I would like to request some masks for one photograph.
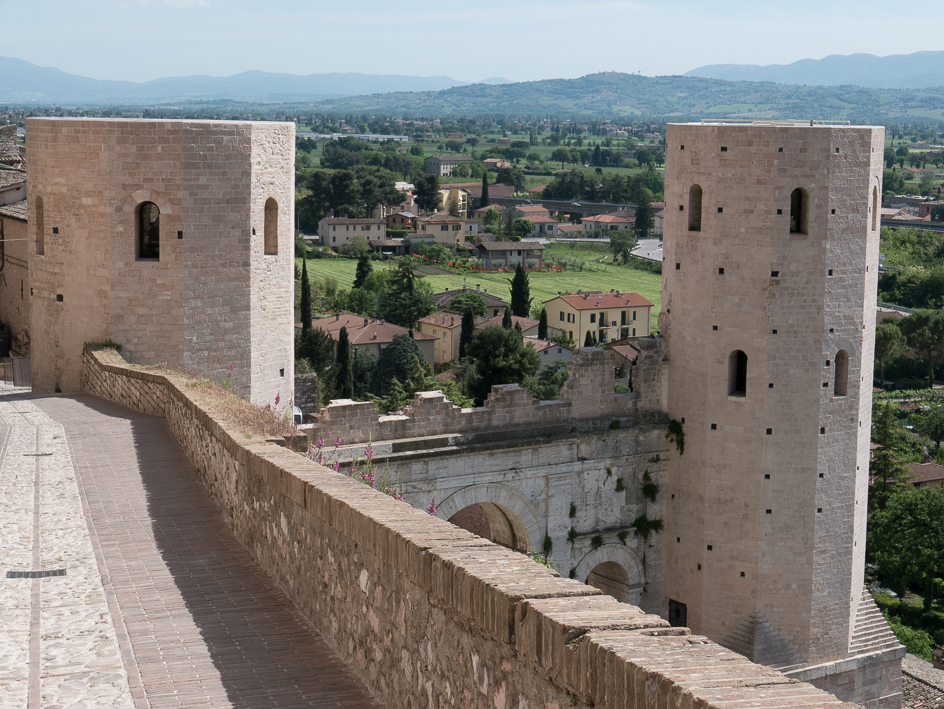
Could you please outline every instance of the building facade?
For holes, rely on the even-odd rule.
[[[427,158],[424,162],[425,172],[429,174],[434,174],[443,177],[451,177],[454,169],[457,165],[463,162],[471,162],[472,158],[462,155],[435,155]]]
[[[873,352],[884,129],[769,121],[764,124],[686,124],[667,127],[665,250],[661,330],[668,340],[669,416],[682,426],[685,451],[673,456],[668,471],[665,548],[665,614],[673,624],[685,625],[759,663],[769,665],[866,707],[897,707],[900,702],[900,649],[863,586],[865,551]]]
[[[33,390],[40,393],[81,391],[83,343],[109,341],[122,345],[122,355],[135,364],[164,364],[197,372],[220,381],[232,365],[231,383],[235,392],[259,404],[290,401],[293,388],[293,290],[294,124],[288,123],[112,119],[28,118],[27,147],[29,158],[29,276],[32,295],[30,322]]]
[[[544,303],[548,318],[549,333],[566,335],[579,346],[583,344],[588,334],[598,342],[604,343],[629,337],[645,337],[651,334],[650,328],[652,303],[637,293],[622,293],[578,292],[577,294],[559,296]]]
[[[343,218],[325,217],[319,223],[318,233],[322,244],[337,249],[347,245],[359,235],[367,242],[386,240],[386,231],[387,225],[385,219],[375,218]]]

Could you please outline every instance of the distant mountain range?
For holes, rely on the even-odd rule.
[[[944,51],[925,51],[916,53],[881,57],[869,54],[831,55],[819,60],[805,59],[786,65],[707,65],[687,72],[685,76],[699,77],[738,81],[770,81],[783,84],[799,84],[823,86],[851,85],[864,87],[901,89],[934,87],[944,85]]]
[[[41,67],[16,58],[0,57],[0,102],[13,103],[102,105],[107,104],[136,105],[198,100],[221,100],[279,102],[315,101],[339,97],[397,91],[433,91],[469,84],[447,77],[416,77],[393,75],[371,75],[352,73],[317,74],[304,76],[256,71],[250,71],[228,77],[214,77],[203,75],[158,79],[141,83],[122,81],[97,80],[73,75],[53,68]],[[482,83],[490,84],[508,83],[504,78],[489,78]]]

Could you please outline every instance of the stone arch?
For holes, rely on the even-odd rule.
[[[122,212],[128,219],[132,218],[138,205],[143,202],[154,202],[159,208],[162,216],[173,214],[174,212],[169,201],[163,194],[156,190],[145,188],[136,191],[127,196],[122,205]]]
[[[621,544],[605,544],[605,545],[589,552],[575,567],[575,577],[586,584],[593,571],[606,564],[613,563],[617,565],[625,572],[626,578],[625,596],[620,600],[637,606],[641,600],[645,579],[643,567],[638,558],[629,548]]]
[[[520,524],[520,531],[524,532],[528,549],[538,551],[542,548],[544,536],[544,524],[535,507],[518,492],[506,486],[493,484],[482,484],[468,486],[457,491],[437,505],[436,516],[447,521],[464,509],[474,505],[495,505],[504,512],[513,516]]]

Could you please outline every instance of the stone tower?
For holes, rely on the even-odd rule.
[[[684,454],[673,452],[667,486],[665,612],[673,624],[686,625],[761,664],[772,666],[868,707],[895,707],[900,703],[900,649],[863,587],[874,335],[884,137],[883,128],[791,122],[669,124],[667,129],[662,331],[668,339],[670,417],[683,424]]]
[[[293,288],[294,124],[285,123],[203,121],[34,118],[27,121],[26,136],[30,165],[29,200],[32,359],[34,391],[79,391],[81,384],[83,343],[110,340],[122,345],[122,355],[135,364],[159,364],[195,371],[221,382],[231,364],[233,391],[257,403],[290,402],[293,391]]]

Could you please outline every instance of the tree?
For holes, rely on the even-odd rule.
[[[468,353],[475,361],[476,377],[473,383],[471,393],[479,406],[485,401],[493,385],[524,382],[525,378],[534,374],[540,367],[540,355],[531,347],[526,346],[519,335],[512,329],[508,329],[489,326],[476,331],[468,347]]]
[[[933,370],[932,350],[936,350],[944,336],[944,311],[926,309],[919,310],[907,317],[900,320],[899,327],[906,338],[909,346],[916,351],[927,355],[926,359],[928,370],[928,387],[933,386],[934,375]]]
[[[887,360],[899,357],[905,353],[907,346],[904,336],[895,322],[886,320],[878,324],[875,329],[875,359],[879,364],[882,387],[885,381],[884,365]]]
[[[920,411],[916,412],[912,415],[911,420],[915,430],[933,440],[939,449],[944,438],[944,405],[932,403],[921,407]]]
[[[569,374],[567,364],[564,360],[558,359],[544,366],[536,375],[526,378],[522,385],[536,398],[543,401],[558,399],[561,388],[568,378]]]
[[[310,328],[297,334],[295,340],[295,358],[297,362],[304,360],[315,374],[322,379],[334,361],[335,344],[331,337],[323,330],[315,328]]]
[[[521,239],[533,233],[534,229],[534,225],[529,219],[519,218],[514,220],[512,228],[515,234]]]
[[[460,215],[459,203],[458,198],[458,194],[454,193],[449,200],[448,211],[449,215],[455,217],[459,217]]]
[[[550,156],[550,160],[554,162],[560,162],[562,171],[564,168],[564,164],[570,162],[570,152],[565,148],[556,148]]]
[[[883,189],[886,193],[899,194],[904,191],[904,181],[898,173],[890,168],[883,171]]]
[[[548,319],[546,309],[542,307],[538,327],[538,339],[544,340],[548,340]]]
[[[503,314],[501,326],[502,328],[510,331],[513,327],[512,313],[510,308],[506,308]]]
[[[650,232],[654,226],[654,213],[648,199],[644,199],[639,202],[635,212],[635,221],[634,230],[636,235],[640,238],[648,238]]]
[[[357,234],[339,249],[341,253],[347,256],[359,258],[366,256],[369,252],[369,247],[367,239],[361,234]]]
[[[360,400],[368,398],[370,381],[378,361],[378,356],[368,351],[356,347],[353,352],[352,367],[352,373],[354,397]]]
[[[312,328],[312,301],[311,286],[307,270],[307,258],[303,257],[300,292],[300,312],[302,331],[304,332]]]
[[[368,277],[372,273],[373,267],[369,258],[366,254],[359,257],[356,268],[355,279],[352,288],[363,288]]]
[[[414,183],[415,190],[414,195],[417,203],[422,210],[426,212],[434,211],[438,209],[442,206],[442,197],[440,190],[439,179],[437,175],[431,174],[425,174],[415,178]]]
[[[484,172],[482,176],[482,189],[481,196],[479,204],[479,208],[486,207],[489,205],[489,194],[488,189],[489,185],[487,172]]]
[[[587,330],[584,342],[582,347],[594,347],[594,341],[590,330]]]
[[[921,488],[902,493],[890,499],[886,508],[869,515],[867,539],[869,553],[879,566],[882,579],[903,591],[912,583],[923,588],[924,611],[929,613],[934,597],[934,582],[944,569],[944,488]]]
[[[898,411],[897,406],[890,402],[874,402],[873,407],[871,439],[878,447],[873,450],[869,468],[871,482],[869,508],[884,509],[890,499],[899,492],[909,487],[907,481],[907,469],[898,461],[907,443],[908,432],[897,421]]]
[[[396,334],[391,343],[380,356],[371,379],[370,389],[371,393],[377,396],[384,396],[388,394],[395,379],[402,383],[409,382],[412,374],[412,366],[414,358],[424,359],[423,355],[415,341],[407,335]]]
[[[475,332],[475,315],[471,308],[466,308],[463,313],[460,331],[459,358],[465,357],[468,346]]]
[[[624,265],[628,262],[632,250],[636,247],[637,243],[628,230],[617,230],[610,233],[609,242],[610,248],[614,256],[614,263],[617,259],[621,259]]]
[[[342,327],[339,332],[336,357],[335,362],[335,384],[338,397],[342,399],[351,399],[353,396],[353,373],[351,361],[351,353],[348,332],[346,327]]]
[[[510,309],[512,315],[528,318],[530,312],[531,302],[529,276],[520,262],[517,262],[515,269],[515,273],[511,283]]]
[[[449,308],[456,311],[461,312],[471,311],[474,316],[486,317],[487,313],[487,307],[482,297],[475,292],[465,291],[455,296],[450,303]]]
[[[499,211],[493,208],[489,208],[485,213],[482,218],[484,226],[489,227],[495,226],[500,220],[500,216]]]

